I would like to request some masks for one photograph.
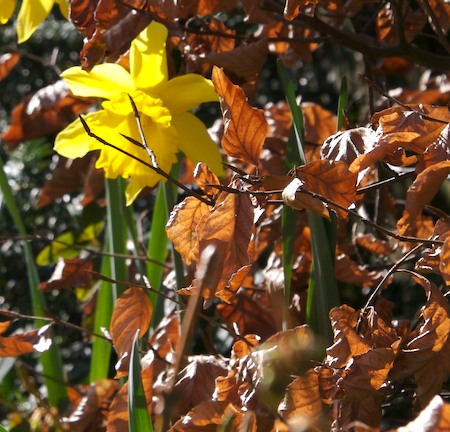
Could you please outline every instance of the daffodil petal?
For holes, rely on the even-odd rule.
[[[222,158],[217,145],[210,137],[203,123],[193,114],[186,112],[173,115],[172,124],[177,130],[179,141],[179,147],[188,158],[195,164],[199,162],[205,162],[213,172],[218,175],[223,175]]]
[[[54,0],[23,0],[19,12],[17,19],[17,28],[18,42],[22,43],[29,39],[34,32],[49,14],[54,4]]]
[[[125,191],[126,201],[126,205],[128,206],[132,204],[142,190],[149,185],[143,184],[137,180],[132,178],[129,183]]]
[[[6,24],[8,22],[12,15],[14,11],[15,7],[15,0],[2,0],[0,7],[0,25]]]
[[[130,74],[120,65],[111,63],[97,65],[89,72],[85,71],[79,67],[72,67],[64,71],[61,75],[67,83],[71,91],[76,95],[84,97],[96,97],[108,99],[120,92],[129,93],[134,90],[134,85]]]
[[[153,20],[147,28],[143,30],[137,38],[132,42],[130,50],[130,71],[137,88],[147,91],[150,94],[155,91],[158,86],[167,81],[168,77],[167,63],[165,47],[168,31],[165,26]]]
[[[172,113],[175,112],[183,112],[191,109],[204,102],[215,102],[219,101],[218,94],[215,92],[213,83],[209,80],[197,74],[188,74],[176,77],[167,82],[160,90],[160,97],[164,100],[164,105],[168,107]]]
[[[94,138],[89,137],[80,120],[77,119],[60,132],[55,139],[54,150],[62,156],[72,159],[83,157],[89,152],[97,148],[99,143]],[[88,113],[83,117],[88,125],[93,131],[97,132],[103,124],[108,115],[103,111],[98,111],[96,112]]]

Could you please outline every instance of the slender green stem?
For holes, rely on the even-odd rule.
[[[40,355],[40,359],[43,369],[45,383],[48,393],[48,399],[51,406],[56,407],[62,410],[67,406],[68,400],[67,388],[64,384],[65,378],[62,359],[60,351],[57,345],[53,343],[50,349]],[[32,250],[28,242],[23,241],[22,244],[26,263],[30,294],[33,307],[33,314],[38,317],[44,317],[47,307],[44,295],[38,288],[40,282]],[[21,215],[17,206],[5,172],[2,160],[0,158],[0,189],[3,195],[6,206],[20,235],[26,238],[27,234]],[[40,327],[46,323],[38,318],[35,322],[36,326]]]

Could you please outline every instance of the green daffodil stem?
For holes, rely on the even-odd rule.
[[[49,349],[40,355],[40,359],[43,369],[44,381],[47,389],[50,406],[57,407],[62,410],[67,406],[68,400],[67,387],[63,384],[65,381],[62,358],[58,346],[53,342]],[[30,294],[32,302],[34,316],[41,317],[45,316],[44,310],[47,310],[46,300],[43,294],[38,288],[40,282],[32,250],[29,243],[25,241],[22,244],[25,258]],[[0,159],[0,188],[7,208],[13,220],[17,230],[22,237],[26,237],[27,233],[19,210],[17,206],[5,172],[2,160]],[[35,321],[36,326],[40,327],[46,323],[38,319]]]

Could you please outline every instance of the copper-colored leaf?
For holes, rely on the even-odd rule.
[[[391,432],[415,432],[419,431],[424,432],[447,432],[450,428],[450,404],[443,401],[443,400],[440,396],[436,395],[424,409],[419,414],[416,419],[397,429],[388,431]]]
[[[421,213],[425,205],[429,204],[450,172],[450,161],[443,161],[430,166],[420,173],[412,184],[408,189],[403,217],[397,222],[397,230],[400,235],[404,235],[408,233],[410,226]]]
[[[105,404],[108,406],[119,386],[118,382],[110,379],[104,379],[91,384],[88,390],[70,414],[70,415],[61,419],[61,424],[68,426],[72,430],[82,431],[97,430],[101,428],[106,420],[105,415]]]
[[[242,418],[244,415],[240,410],[227,401],[209,401],[207,402],[203,402],[195,407],[185,416],[179,420],[170,428],[168,432],[196,432],[200,430],[207,432],[212,432],[217,430],[218,425],[222,424],[231,417],[233,417],[232,425],[236,427],[242,422]],[[253,432],[256,429],[249,429]]]
[[[198,235],[197,228],[203,217],[207,217],[210,211],[208,206],[194,197],[188,197],[173,208],[166,226],[167,237],[173,242],[175,248],[180,254],[188,266],[194,260],[198,260],[199,256],[198,247]]]
[[[7,53],[0,55],[0,81],[6,78],[11,72],[14,67],[18,62],[20,59],[20,54],[16,53]]]
[[[194,172],[194,177],[196,181],[200,188],[204,191],[206,195],[216,195],[219,190],[209,185],[220,185],[220,182],[217,177],[209,168],[206,164],[201,162],[196,165]]]
[[[8,144],[10,148],[14,148],[21,142],[44,136],[53,133],[58,132],[68,125],[74,116],[86,110],[92,103],[89,99],[75,97],[68,93],[63,81],[59,81],[40,90],[34,95],[27,98],[13,109],[11,117],[11,124],[1,137]]]
[[[42,207],[47,205],[66,194],[71,193],[77,190],[82,186],[84,194],[81,205],[85,206],[94,200],[104,190],[104,175],[103,170],[95,168],[95,163],[97,159],[97,152],[91,152],[82,158],[70,160],[60,156],[56,165],[52,171],[50,179],[46,181],[40,193],[37,203],[38,206]]]
[[[50,324],[44,326],[37,330],[32,330],[22,334],[17,334],[7,337],[0,336],[0,357],[14,357],[33,352],[43,352],[48,350],[52,342],[50,332],[51,326]]]
[[[422,286],[427,294],[427,302],[422,312],[423,320],[421,325],[407,336],[398,359],[392,372],[392,378],[414,375],[417,386],[417,397],[423,405],[428,404],[440,390],[443,383],[448,377],[450,373],[450,308],[448,300],[434,284],[424,277],[416,273],[409,272],[415,281]]]
[[[376,255],[382,255],[387,256],[393,253],[396,247],[390,242],[385,240],[381,240],[377,238],[372,234],[360,234],[355,239],[355,243],[359,246],[367,250]]]
[[[111,404],[107,419],[107,432],[122,432],[128,430],[128,383],[124,384],[117,393]],[[152,364],[142,370],[141,375],[142,382],[146,401],[149,412],[150,415],[153,410],[152,403],[151,403],[154,392],[154,374]]]
[[[192,356],[188,358],[188,365],[182,370],[178,374],[174,390],[180,396],[178,401],[179,405],[178,407],[180,415],[184,415],[190,410],[202,402],[211,400],[215,389],[215,379],[221,376],[226,376],[227,372],[226,365],[223,359],[213,356],[199,355],[201,356]]]
[[[364,266],[357,264],[354,260],[353,262],[347,254],[341,253],[336,256],[335,263],[335,270],[336,278],[342,282],[352,284],[358,286],[373,286],[378,284],[383,278],[383,274],[379,272],[367,270]]]
[[[268,125],[265,119],[263,111],[250,106],[246,100],[245,95],[242,89],[232,83],[218,67],[214,67],[212,78],[217,92],[221,98],[221,106],[224,119],[225,128],[222,140],[222,146],[225,153],[229,156],[241,159],[254,165],[258,165],[261,152],[268,130]]]
[[[139,329],[141,338],[147,330],[150,323],[152,312],[152,306],[148,297],[141,287],[131,287],[124,292],[116,301],[112,315],[110,331],[115,350],[119,357],[119,361],[115,369],[123,373],[128,370],[129,356],[133,341],[133,336]]]
[[[304,418],[305,423],[309,423],[310,427],[314,426],[319,420],[322,410],[322,404],[319,389],[319,383],[318,374],[312,369],[310,369],[301,376],[294,379],[288,386],[285,398],[278,408],[278,412],[286,422],[290,418],[300,415]]]
[[[39,285],[39,289],[43,291],[49,291],[53,290],[77,288],[91,288],[92,273],[91,273],[93,266],[91,260],[74,258],[75,259],[66,259],[60,258],[55,268],[51,277],[48,281],[43,282]]]
[[[296,175],[301,181],[301,189],[318,194],[328,200],[327,205],[335,210],[339,216],[346,218],[348,214],[344,209],[348,208],[356,201],[356,175],[349,171],[348,166],[344,162],[338,161],[318,160],[307,164],[296,169]],[[320,214],[324,214],[320,206],[321,202],[319,198],[309,197],[308,202],[312,210],[316,211]],[[341,208],[332,205],[334,203],[338,204]],[[295,198],[300,199],[297,194]]]

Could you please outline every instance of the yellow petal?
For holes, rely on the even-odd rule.
[[[160,97],[164,100],[164,105],[168,107],[172,113],[175,112],[183,112],[191,109],[204,102],[215,102],[220,99],[214,89],[213,83],[209,80],[197,74],[188,74],[176,77],[167,82],[160,90]]]
[[[22,43],[29,39],[34,32],[38,27],[46,18],[50,12],[54,4],[54,0],[23,0],[19,12],[17,20],[17,28],[18,42]]]
[[[82,70],[81,67],[72,67],[64,71],[61,75],[68,84],[72,92],[76,95],[84,97],[96,97],[108,99],[121,92],[128,93],[133,92],[134,88],[133,80],[128,72],[124,68],[117,64],[109,63],[105,63],[96,66],[89,72]]]
[[[93,138],[88,136],[80,120],[77,119],[60,132],[55,139],[54,150],[62,156],[72,159],[83,157],[87,153],[97,148],[99,143]],[[89,113],[83,117],[93,132],[98,133],[108,115],[103,111],[96,111],[98,112]]]
[[[155,21],[153,21],[147,28],[143,30],[137,38],[132,42],[130,53],[130,71],[137,88],[144,90],[150,94],[162,83],[166,82],[168,77],[167,64],[165,45],[168,33],[167,27]]]
[[[15,0],[2,0],[2,1],[0,5],[0,25],[6,24],[12,15],[14,11],[15,7]]]
[[[223,175],[222,158],[217,145],[210,137],[204,125],[197,117],[190,113],[186,112],[173,115],[172,124],[177,130],[180,142],[179,147],[183,152],[194,164],[201,162],[206,163],[213,172],[218,175]]]

